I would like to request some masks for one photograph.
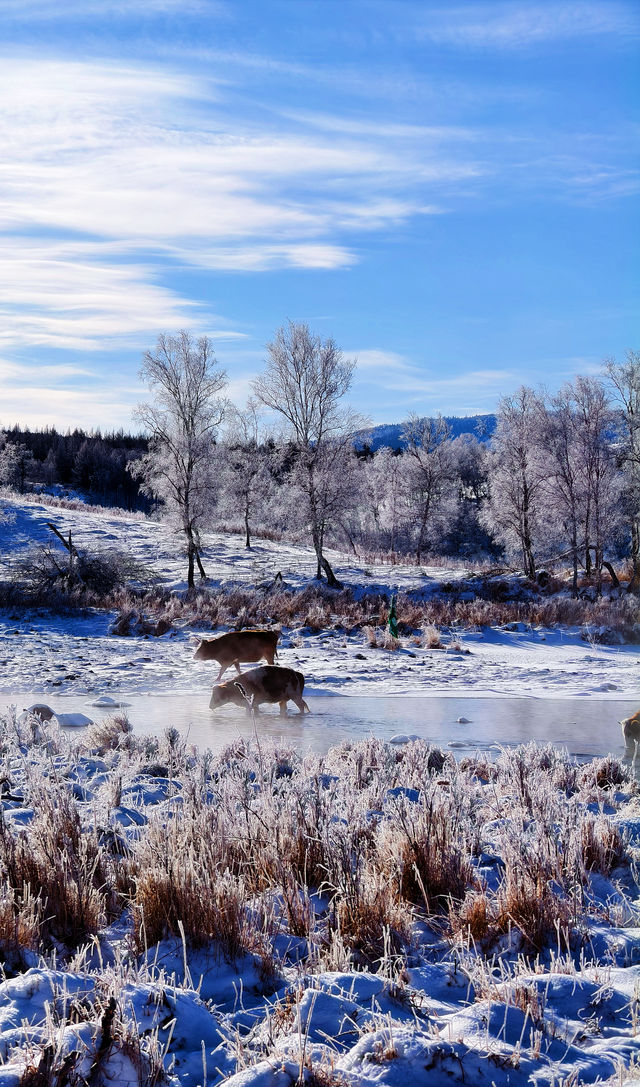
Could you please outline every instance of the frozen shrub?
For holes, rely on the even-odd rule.
[[[607,876],[623,861],[626,853],[625,843],[619,829],[608,819],[603,816],[595,816],[588,813],[583,818],[580,830],[580,859],[585,872],[597,872]]]
[[[398,958],[410,940],[413,910],[401,898],[389,895],[384,876],[380,872],[368,871],[355,880],[349,894],[336,894],[332,902],[330,922],[336,929],[346,946],[351,950],[354,960],[358,965],[368,967],[379,967],[385,957]]]
[[[378,648],[380,644],[378,640],[378,633],[375,627],[368,625],[364,625],[362,628],[362,632],[365,636],[366,642],[369,648]]]
[[[461,935],[466,941],[481,942],[486,941],[496,933],[491,920],[491,901],[484,891],[471,890],[466,895],[462,902],[455,905],[451,903],[449,918],[451,930],[454,935]]]
[[[443,648],[443,645],[440,633],[437,627],[431,624],[428,624],[422,628],[422,642],[425,647],[431,649],[439,649]]]
[[[117,905],[111,876],[108,856],[101,851],[97,829],[83,830],[77,808],[70,794],[64,790],[41,781],[35,787],[39,798],[33,821],[15,834],[2,817],[0,821],[0,871],[7,885],[19,896],[24,896],[26,887],[42,904],[43,918],[40,934],[46,939],[55,938],[72,947],[96,933],[101,926],[114,916]]]
[[[132,750],[132,737],[133,727],[125,713],[118,713],[106,717],[101,721],[90,726],[87,731],[86,742],[89,748],[103,754],[110,749],[124,748]]]
[[[443,911],[450,900],[460,901],[472,880],[472,870],[469,863],[466,818],[468,811],[464,804],[458,809],[457,798],[433,781],[417,802],[398,796],[393,807],[394,819],[382,827],[379,834],[381,862],[401,897],[419,905],[429,914]]]
[[[112,623],[110,629],[110,633],[121,637],[142,636],[152,636],[157,637],[166,634],[172,627],[172,621],[165,615],[157,619],[149,618],[137,608],[130,608],[120,613]]]
[[[0,952],[2,956],[4,971],[8,972],[14,968],[24,968],[24,950],[38,951],[43,917],[43,907],[41,899],[33,895],[28,884],[19,889],[12,887],[6,879],[0,889]]]
[[[578,774],[578,781],[582,788],[594,788],[601,790],[622,787],[628,787],[631,782],[630,772],[619,759],[609,754],[599,759],[594,760],[581,768]]]

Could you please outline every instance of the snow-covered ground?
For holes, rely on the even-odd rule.
[[[569,848],[579,819],[592,830],[591,857],[611,833],[623,835],[624,847],[601,871],[601,862],[575,859],[577,885],[549,882],[563,922],[536,956],[522,939],[516,920],[490,941],[491,954],[485,958],[481,938],[448,932],[446,910],[425,916],[406,904],[403,964],[388,949],[377,963],[360,963],[338,936],[333,944],[326,937],[338,888],[311,891],[305,916],[277,884],[246,903],[247,921],[263,933],[262,951],[224,952],[217,943],[169,934],[140,952],[132,936],[143,906],[127,909],[76,954],[69,954],[58,935],[58,956],[42,958],[24,946],[17,962],[8,929],[0,933],[7,977],[0,985],[0,1087],[47,1083],[135,1085],[166,1082],[172,1087],[303,1087],[449,1087],[459,1085],[566,1087],[607,1082],[616,1087],[631,1083],[640,1057],[640,922],[637,866],[640,855],[640,806],[637,787],[604,767],[600,775],[573,768],[561,756],[505,753],[494,780],[485,780],[482,764],[464,775],[442,761],[429,774],[430,747],[416,743],[400,752],[373,741],[301,762],[289,753],[231,748],[219,761],[203,760],[171,742],[129,750],[88,745],[74,749],[53,727],[3,720],[2,856],[12,836],[30,833],[35,851],[49,838],[40,808],[64,812],[70,803],[89,842],[95,832],[116,865],[131,856],[149,873],[149,842],[169,852],[166,864],[182,870],[172,848],[182,840],[180,827],[222,810],[237,814],[249,835],[280,811],[285,822],[286,812],[318,810],[325,843],[358,842],[360,825],[382,851],[400,828],[420,827],[452,792],[467,806],[479,847],[471,859],[470,894],[496,901],[516,843],[537,863],[542,840],[557,833],[556,858]],[[529,797],[520,770],[529,764],[539,795]],[[196,880],[207,880],[198,851],[189,861]]]
[[[512,629],[487,627],[443,637],[444,649],[427,649],[410,637],[402,637],[400,650],[392,654],[369,646],[363,632],[348,635],[338,629],[316,632],[306,628],[283,628],[279,651],[280,663],[302,671],[313,694],[430,694],[601,698],[617,700],[640,699],[640,645],[602,645],[585,640],[579,628],[534,629],[519,625]],[[98,612],[80,616],[52,616],[42,610],[27,614],[6,610],[0,614],[0,693],[36,698],[48,694],[91,695],[153,691],[205,693],[212,684],[212,666],[192,661],[196,632],[177,625],[163,637],[117,637],[109,633],[113,616]],[[77,548],[124,551],[168,589],[184,590],[185,562],[177,539],[163,524],[111,512],[84,512],[8,500],[1,505],[15,514],[15,521],[0,526],[0,558],[8,571],[33,543],[57,544],[45,522],[52,521],[66,536],[70,531]],[[285,586],[300,587],[309,583],[316,565],[311,548],[258,540],[248,552],[236,535],[211,534],[205,538],[205,559],[211,587],[262,584],[281,572]],[[439,592],[443,584],[465,581],[467,573],[463,568],[355,565],[353,557],[331,552],[330,558],[343,583],[356,591],[405,592],[425,599]]]
[[[337,939],[320,964],[284,916],[284,897],[275,885],[269,890],[268,931],[275,972],[254,952],[226,957],[213,941],[200,946],[171,934],[141,953],[133,945],[134,916],[128,908],[74,956],[61,943],[54,958],[24,949],[19,963],[9,952],[14,925],[11,899],[0,893],[0,915],[10,919],[0,936],[7,978],[0,985],[0,1087],[42,1084],[159,1083],[152,1070],[163,1068],[170,1087],[303,1087],[448,1087],[458,1085],[566,1087],[605,1082],[624,1087],[638,1081],[640,969],[640,807],[637,784],[565,790],[563,772],[548,755],[550,812],[535,796],[536,814],[522,817],[519,833],[535,853],[540,822],[559,820],[569,835],[577,818],[593,816],[593,835],[622,834],[625,852],[607,872],[585,872],[570,949],[558,930],[536,960],[524,961],[516,925],[493,942],[489,959],[468,935],[456,941],[416,913],[400,973],[390,957],[357,969]],[[139,741],[138,754],[86,745],[84,728],[65,740],[53,726],[19,725],[10,715],[0,720],[1,848],[42,821],[46,805],[70,797],[86,834],[96,829],[113,861],[143,848],[147,834],[160,843],[190,809],[230,803],[230,812],[254,808],[259,819],[268,793],[291,812],[314,792],[331,798],[327,835],[349,833],[352,796],[342,788],[347,764],[359,780],[358,817],[380,839],[430,812],[429,796],[453,797],[455,769],[419,781],[403,776],[403,757],[426,766],[428,747],[371,743],[294,763],[288,754],[270,774],[267,748],[212,764],[207,755],[175,755],[180,771],[171,768],[175,741]],[[428,649],[406,636],[395,653],[370,647],[364,634],[284,628],[279,662],[302,669],[312,694],[459,694],[640,701],[640,646],[591,645],[576,629],[546,630],[517,627],[459,632],[440,649]],[[119,637],[110,633],[113,615],[53,616],[42,609],[28,614],[9,610],[0,615],[0,703],[52,702],[64,694],[77,710],[92,702],[143,692],[209,692],[212,668],[192,661],[194,632],[179,626],[161,637]],[[0,558],[8,571],[34,542],[54,542],[45,522],[52,521],[81,548],[119,548],[146,565],[165,587],[184,589],[184,562],[168,529],[145,519],[6,501],[16,519],[0,526]],[[286,585],[303,586],[314,574],[310,549],[260,541],[247,553],[238,537],[208,536],[205,559],[212,585],[261,584],[280,572]],[[477,851],[473,854],[474,888],[498,896],[513,838],[514,776],[500,787],[480,771],[467,782],[477,804]],[[373,566],[363,569],[343,555],[330,557],[344,583],[358,589],[435,595],[443,583],[465,580],[463,569]],[[310,902],[320,930],[329,922],[331,895],[314,891]],[[549,877],[549,889],[561,899],[567,893]],[[254,902],[249,908],[257,918],[265,903]]]

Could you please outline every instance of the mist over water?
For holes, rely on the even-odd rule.
[[[301,717],[293,707],[287,717],[280,717],[277,707],[266,706],[255,720],[237,708],[228,706],[215,712],[208,709],[208,692],[195,695],[122,695],[122,706],[137,733],[159,736],[170,726],[177,729],[187,742],[216,753],[240,737],[289,742],[299,751],[327,752],[328,748],[345,740],[356,741],[371,735],[387,740],[400,736],[417,736],[439,746],[451,749],[458,757],[478,749],[494,753],[501,746],[512,746],[534,740],[541,743],[550,742],[584,760],[609,753],[622,757],[626,753],[619,722],[638,708],[635,702],[591,699],[550,699],[510,697],[359,696],[306,696],[311,712]],[[61,712],[80,711],[97,720],[116,710],[94,706],[76,695],[52,698],[52,708]]]

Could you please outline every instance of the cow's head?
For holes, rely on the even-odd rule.
[[[206,659],[206,640],[201,639],[198,644],[197,648],[195,650],[193,657],[194,660],[199,660]]]

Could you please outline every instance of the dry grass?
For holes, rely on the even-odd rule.
[[[98,931],[101,926],[116,915],[118,904],[109,856],[100,846],[98,832],[82,827],[78,810],[71,794],[43,780],[31,784],[37,800],[37,808],[32,821],[25,830],[17,834],[8,826],[4,816],[0,821],[0,867],[7,891],[12,892],[21,907],[27,906],[27,918],[33,915],[33,899],[38,899],[39,937],[46,943],[55,938],[73,948]],[[33,933],[32,922],[25,925],[25,933]]]
[[[411,950],[413,927],[419,917],[437,924],[452,939],[471,940],[488,950],[511,932],[526,954],[535,954],[551,941],[566,943],[579,931],[589,895],[583,894],[593,872],[609,875],[627,861],[625,843],[612,821],[593,807],[633,788],[622,765],[611,758],[580,768],[549,744],[504,751],[496,763],[468,757],[461,763],[418,740],[399,750],[374,739],[340,745],[323,757],[308,754],[304,759],[288,748],[252,747],[240,741],[216,758],[189,752],[178,734],[170,729],[161,740],[135,739],[120,716],[87,733],[87,748],[67,749],[66,759],[108,760],[113,770],[93,800],[83,802],[76,771],[65,770],[64,738],[41,723],[37,732],[12,722],[4,729],[6,766],[15,765],[15,752],[30,750],[19,784],[10,773],[4,791],[21,789],[37,810],[29,823],[0,822],[0,944],[8,960],[55,944],[71,951],[127,906],[135,919],[134,937],[139,951],[170,935],[184,937],[189,943],[212,943],[230,960],[247,952],[259,955],[266,976],[278,969],[272,941],[282,929],[308,942],[308,968],[398,963]],[[110,821],[126,783],[140,780],[138,776],[165,781],[166,801],[128,835]],[[478,875],[475,859],[485,852],[499,857],[496,878],[490,886]],[[59,752],[52,772],[52,742]]]

